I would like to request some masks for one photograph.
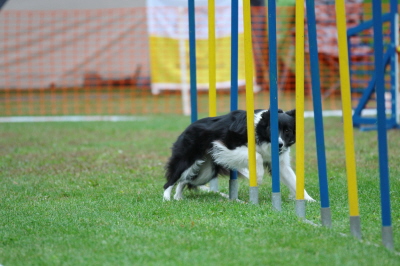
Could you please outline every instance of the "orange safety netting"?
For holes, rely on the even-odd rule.
[[[166,72],[163,78],[178,80],[178,86],[158,91],[153,90],[155,71],[164,71],[164,66],[183,70],[170,62],[179,62],[182,51],[178,52],[180,40],[162,41],[156,48],[158,54],[151,56],[151,37],[149,31],[149,16],[150,12],[148,8],[122,8],[116,9],[30,11],[5,10],[0,12],[0,116],[27,115],[85,115],[182,114],[185,103],[182,94],[182,73]],[[278,70],[279,104],[281,109],[293,109],[295,102],[294,94],[295,82],[294,43],[295,38],[294,15],[294,6],[278,8]],[[269,108],[268,44],[268,36],[266,22],[266,8],[252,7],[253,47],[257,89],[255,97],[255,108]],[[329,47],[320,47],[321,89],[324,95],[323,103],[324,109],[341,109],[337,55],[329,54]],[[218,87],[217,105],[218,112],[223,113],[229,111],[229,86]],[[356,17],[352,9],[351,24],[355,25],[359,21],[370,18],[370,5],[361,5]],[[219,53],[216,57],[229,58],[230,42],[222,37],[217,43]],[[208,107],[207,90],[199,90],[198,105],[200,113],[207,113]],[[187,30],[187,20],[183,19],[187,10],[183,10],[180,19],[170,19],[172,29],[181,28]],[[309,94],[310,82],[306,77],[306,110],[312,110],[312,101]],[[244,83],[239,93],[239,108],[245,109],[244,92]],[[206,51],[198,49],[199,62],[207,56]],[[184,44],[184,65],[188,65],[187,45]],[[363,43],[372,43],[372,36],[364,35]],[[230,20],[225,23],[219,19],[219,27],[230,27]],[[353,60],[370,60],[366,57],[361,56]],[[166,14],[175,12],[160,12]]]

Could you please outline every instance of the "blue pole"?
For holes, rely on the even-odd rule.
[[[331,226],[331,224],[328,183],[327,178],[327,173],[325,149],[324,136],[324,131],[321,100],[319,68],[317,38],[314,0],[306,0],[306,5],[307,19],[310,60],[310,67],[312,87],[312,92],[314,113],[314,117],[316,140],[318,163],[319,180],[321,204],[321,215],[322,223],[327,226]]]
[[[232,0],[231,3],[231,80],[230,103],[230,110],[233,111],[238,109],[238,25],[239,17],[238,19],[239,5],[238,0]],[[230,199],[238,199],[238,194],[237,171],[230,171],[230,176],[229,195]]]
[[[269,51],[269,59],[270,81],[270,110],[271,132],[271,148],[272,158],[271,162],[272,170],[272,187],[273,201],[275,197],[279,198],[276,203],[277,204],[276,209],[280,210],[280,186],[279,163],[279,144],[278,140],[279,136],[278,127],[278,98],[277,75],[277,51],[276,28],[276,0],[268,0],[268,29]]]
[[[399,126],[397,119],[398,111],[397,98],[398,96],[396,91],[398,87],[397,88],[398,82],[398,57],[396,51],[396,46],[398,42],[397,38],[398,34],[397,27],[398,29],[398,7],[397,0],[390,0],[390,14],[391,18],[390,23],[390,48],[392,49],[391,58],[390,68],[391,84],[391,93],[392,99],[391,114],[392,112],[391,119],[393,120],[394,128]]]
[[[390,197],[389,178],[388,159],[387,138],[386,125],[385,102],[384,93],[385,95],[384,80],[383,47],[383,36],[382,27],[383,23],[382,18],[382,9],[380,0],[372,0],[373,18],[374,40],[375,69],[376,75],[376,87],[377,109],[378,141],[379,162],[380,182],[381,204],[382,231],[383,243],[389,248],[393,248],[391,236],[391,214]],[[389,233],[385,231],[385,227],[390,228]]]
[[[198,118],[197,103],[197,84],[196,61],[196,46],[195,23],[195,9],[194,0],[188,0],[188,6],[189,28],[189,42],[190,64],[190,88],[191,110],[191,122],[195,122]]]
[[[231,111],[238,110],[238,20],[239,22],[238,13],[239,6],[238,4],[238,0],[232,0],[231,9],[231,92],[230,105]]]

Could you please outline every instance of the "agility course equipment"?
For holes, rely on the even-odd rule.
[[[348,191],[350,219],[350,230],[353,235],[361,240],[361,227],[358,202],[358,195],[356,171],[356,164],[353,133],[350,83],[348,49],[346,34],[346,25],[345,0],[336,0],[335,4],[336,10],[336,20],[338,32],[339,60],[342,104],[343,120],[343,125],[345,145],[346,162],[346,166],[348,186]]]
[[[306,0],[307,23],[309,35],[308,37],[310,53],[310,63],[311,73],[312,91],[314,114],[314,119],[316,139],[317,149],[318,169],[321,204],[321,221],[324,226],[331,226],[331,213],[329,199],[328,180],[327,176],[324,131],[321,98],[321,90],[319,72],[318,51],[316,29],[315,8],[313,0]]]
[[[295,44],[296,82],[296,153],[296,201],[295,210],[298,217],[305,218],[305,211],[304,189],[305,185],[304,176],[304,0],[296,0],[295,25],[296,31],[295,40]]]
[[[393,249],[393,238],[391,220],[390,194],[389,181],[388,159],[386,123],[385,101],[384,92],[385,94],[384,81],[383,59],[382,24],[383,24],[382,17],[382,12],[381,1],[377,0],[373,0],[374,44],[376,81],[377,112],[378,134],[379,166],[380,178],[381,205],[382,223],[382,243],[389,249]]]
[[[271,135],[271,155],[272,163],[271,161],[272,169],[272,204],[275,209],[279,211],[281,210],[280,176],[279,171],[279,146],[278,141],[279,137],[278,126],[278,101],[277,62],[276,19],[276,0],[268,0],[268,30],[269,52],[270,85],[270,113]]]
[[[351,234],[361,240],[361,226],[358,201],[358,195],[352,120],[348,39],[346,29],[345,0],[336,0],[335,6],[337,17],[340,74],[344,135],[345,143],[346,167],[349,203],[350,227]],[[393,241],[391,221],[387,145],[386,133],[387,123],[385,109],[383,65],[384,61],[382,39],[382,24],[381,3],[377,0],[373,0],[373,17],[376,75],[375,79],[377,99],[380,182],[382,218],[382,243],[389,249],[393,249]],[[324,133],[321,98],[315,12],[314,0],[306,0],[307,23],[309,35],[310,62],[316,143],[317,149],[319,183],[321,204],[321,224],[328,227],[332,225],[326,164]],[[305,218],[304,184],[304,22],[304,1],[297,0],[296,5],[296,138],[297,145],[296,154],[296,171],[297,175],[296,190],[296,213],[300,218]],[[243,1],[243,7],[246,85],[246,103],[248,138],[250,185],[250,202],[258,205],[258,189],[256,167],[254,121],[253,61],[250,10],[250,1]],[[278,103],[276,43],[276,9],[274,0],[268,0],[268,25],[270,62],[270,81],[271,139],[271,150],[278,150],[278,123],[277,119]],[[232,29],[231,58],[232,62],[231,75],[231,110],[237,110],[237,68],[238,39],[237,35],[237,18],[238,0],[232,0]],[[272,152],[272,199],[273,209],[281,210],[281,199],[279,181],[279,157],[278,152]],[[230,199],[237,199],[237,177],[232,171],[230,181]],[[211,105],[216,106],[216,97],[210,83],[209,103],[211,116],[216,114],[216,109],[211,109]],[[210,82],[211,82],[214,69],[214,54],[210,59]],[[210,30],[210,54],[215,50],[212,38],[213,30]],[[209,12],[215,18],[215,10],[210,7]],[[213,19],[210,19],[209,26],[213,24]],[[210,0],[209,4],[213,6],[214,2]]]
[[[396,0],[390,0],[390,9],[388,13],[382,14],[381,27],[385,23],[389,23],[389,27],[385,27],[390,30],[388,42],[384,44],[382,48],[384,52],[383,57],[383,62],[380,68],[383,68],[383,72],[386,73],[391,82],[385,83],[385,93],[389,98],[389,109],[387,106],[385,111],[389,114],[386,120],[386,128],[400,128],[400,120],[399,98],[398,61],[398,56],[395,48],[399,45],[398,30],[398,4]],[[377,80],[377,74],[375,70],[371,75],[371,78],[366,85],[366,88],[354,88],[353,90],[358,93],[362,94],[354,110],[353,121],[354,119],[354,126],[362,130],[373,130],[377,129],[377,116],[374,117],[362,115],[367,108],[368,103],[379,100],[375,96],[375,88]],[[347,30],[347,36],[349,44],[352,38],[370,29],[375,29],[376,20],[371,19]],[[351,62],[356,69],[357,66],[358,62]],[[351,48],[348,55],[352,56]],[[352,72],[356,72],[361,70],[354,69]],[[390,72],[386,70],[390,68]]]
[[[230,94],[231,92],[230,99],[230,110],[233,111],[238,109],[238,25],[239,17],[238,19],[239,8],[239,4],[238,0],[232,0],[231,9],[231,85]],[[230,171],[229,188],[229,199],[234,200],[238,199],[238,175],[237,171]]]
[[[209,54],[208,52],[209,66],[209,93],[208,91],[209,99],[209,117],[213,117],[217,115],[217,109],[216,98],[217,94],[216,89],[216,52],[215,48],[216,44],[215,29],[215,0],[208,0],[208,42],[208,48]],[[210,190],[215,192],[218,191],[218,179],[216,178],[210,181]]]
[[[253,80],[253,71],[252,48],[252,37],[251,28],[250,1],[243,1],[243,9],[244,31],[245,59],[246,92],[246,103],[247,125],[248,143],[249,165],[249,175],[250,191],[249,189],[250,197],[249,195],[250,201],[254,204],[258,204],[258,188],[257,184],[256,161],[256,156],[255,141],[254,116],[254,103]]]

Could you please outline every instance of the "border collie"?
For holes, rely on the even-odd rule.
[[[206,184],[220,173],[225,173],[229,170],[236,170],[247,178],[249,177],[248,164],[247,129],[246,111],[238,110],[222,116],[202,118],[188,126],[173,145],[172,150],[172,155],[166,165],[166,177],[167,181],[164,187],[164,200],[170,200],[173,187],[178,182],[174,199],[178,200],[182,199],[182,192],[187,184],[190,189]],[[284,112],[280,109],[278,113],[279,133],[279,143],[280,179],[290,190],[291,197],[295,197],[296,183],[296,176],[290,165],[290,146],[295,143],[295,110]],[[261,182],[265,169],[271,170],[270,110],[255,110],[254,117],[256,144],[256,163],[257,181]],[[307,194],[304,190],[305,201],[316,201]]]

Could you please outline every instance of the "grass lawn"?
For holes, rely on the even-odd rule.
[[[169,155],[171,146],[180,132],[188,125],[189,118],[178,116],[147,116],[147,120],[134,122],[38,123],[0,123],[0,265],[18,265],[386,265],[400,265],[400,255],[381,246],[381,232],[377,143],[376,132],[355,132],[355,137],[363,242],[356,240],[349,234],[349,224],[342,126],[341,118],[326,118],[325,123],[326,147],[331,207],[333,221],[332,228],[317,227],[302,222],[294,215],[294,201],[288,199],[288,189],[282,188],[282,213],[272,210],[270,199],[271,183],[268,176],[260,187],[259,206],[228,201],[217,194],[202,192],[185,191],[185,201],[162,202],[163,167]],[[398,230],[400,222],[400,164],[400,131],[388,131],[391,184],[392,215],[395,249],[400,250],[400,234]],[[306,119],[306,187],[312,197],[319,199],[317,163],[312,119]],[[309,203],[306,218],[320,225],[320,203]],[[239,198],[248,201],[248,180],[240,180]],[[223,177],[219,181],[221,191],[227,193],[228,179]]]

